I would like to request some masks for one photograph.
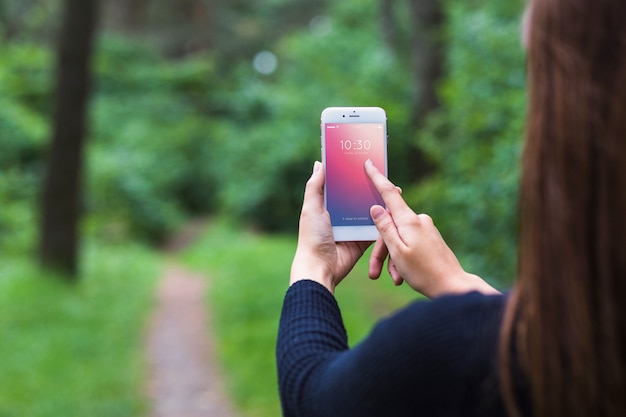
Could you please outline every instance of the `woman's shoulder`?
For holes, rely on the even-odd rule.
[[[492,415],[491,410],[499,409],[496,370],[497,349],[500,325],[507,299],[506,295],[484,295],[477,292],[458,295],[442,296],[432,300],[422,300],[414,302],[379,322],[365,340],[353,350],[360,366],[354,365],[352,369],[367,368],[372,380],[372,392],[376,390],[377,381],[393,381],[394,391],[405,393],[408,399],[420,392],[420,401],[424,409],[437,415],[445,414],[440,410],[447,410],[452,414],[459,410],[466,410],[466,415],[473,415],[469,410],[484,409],[489,411],[484,415]]]
[[[503,315],[508,295],[485,295],[475,292],[464,294],[442,296],[432,300],[416,301],[376,324],[371,334],[372,339],[380,344],[387,340],[393,340],[399,353],[407,354],[412,351],[413,361],[423,361],[420,365],[435,369],[442,375],[449,375],[458,381],[466,378],[473,378],[480,374],[481,378],[494,367]]]
[[[490,329],[497,330],[502,318],[508,297],[506,294],[496,295],[487,295],[475,292],[460,294],[444,295],[431,300],[418,300],[408,305],[381,322],[381,324],[389,324],[424,331],[431,331],[437,333],[463,336],[467,334],[469,330]],[[460,334],[457,330],[464,330]]]
[[[504,311],[508,298],[508,294],[484,294],[475,291],[470,293],[444,295],[429,301],[430,305],[426,306],[417,307],[418,302],[408,307],[413,308],[430,310],[432,314],[440,316],[444,319],[454,318],[463,321],[480,320],[480,321],[500,318]]]

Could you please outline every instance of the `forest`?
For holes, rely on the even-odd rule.
[[[501,289],[511,285],[516,269],[517,190],[526,105],[524,51],[519,38],[523,1],[471,0],[256,0],[0,0],[0,329],[0,380],[13,382],[0,388],[0,416],[144,415],[147,406],[141,394],[143,367],[138,352],[156,281],[167,259],[162,250],[170,238],[195,220],[211,225],[177,257],[178,261],[216,277],[206,298],[216,322],[218,353],[224,365],[230,391],[243,416],[277,415],[276,386],[254,380],[273,370],[272,353],[277,316],[286,285],[304,186],[314,161],[320,159],[319,116],[328,106],[381,106],[388,115],[389,175],[414,210],[430,214],[466,270],[479,274]],[[375,289],[363,297],[390,306],[406,301],[388,291]],[[359,324],[358,313],[363,306],[355,306],[353,322],[356,341],[381,311]],[[250,354],[250,345],[266,346],[262,356]],[[232,281],[248,275],[241,284],[248,289],[234,288]],[[127,363],[125,373],[114,370],[116,363]],[[356,303],[344,289],[346,307]],[[89,367],[72,364],[88,361]]]

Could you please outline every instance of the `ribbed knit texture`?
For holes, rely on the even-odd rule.
[[[339,308],[332,294],[324,286],[312,281],[301,281],[292,285],[285,296],[276,349],[280,396],[285,417],[450,416],[505,416],[499,392],[496,367],[496,357],[499,329],[506,300],[505,296],[487,296],[477,293],[441,297],[432,301],[418,301],[377,324],[368,337],[353,349],[349,348]]]

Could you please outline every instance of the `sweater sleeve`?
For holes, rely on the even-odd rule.
[[[493,369],[502,301],[485,303],[486,296],[475,293],[459,296],[443,297],[434,301],[416,302],[377,324],[368,337],[350,350],[338,305],[333,296],[321,285],[311,281],[302,281],[293,285],[286,294],[280,324],[277,346],[277,360],[280,396],[285,417],[357,416],[361,417],[386,415],[398,417],[421,414],[432,416],[458,415],[461,409],[464,415],[471,415],[470,409],[476,397],[484,397],[480,390],[490,378],[489,374]]]
[[[326,288],[316,282],[304,280],[296,283],[290,287],[286,294],[281,315],[276,353],[279,383],[279,389],[284,417],[298,416],[297,410],[302,404],[302,388],[306,385],[311,374],[315,368],[321,366],[339,352],[346,351],[348,347],[347,336],[336,300]]]

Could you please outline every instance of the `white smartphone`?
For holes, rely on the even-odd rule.
[[[325,203],[331,218],[331,223],[335,241],[374,241],[379,236],[370,215],[370,207],[376,204],[384,206],[382,198],[371,183],[364,170],[364,162],[369,158],[379,170],[387,177],[387,124],[385,111],[378,107],[332,107],[322,110],[321,119],[322,159],[325,171]]]

